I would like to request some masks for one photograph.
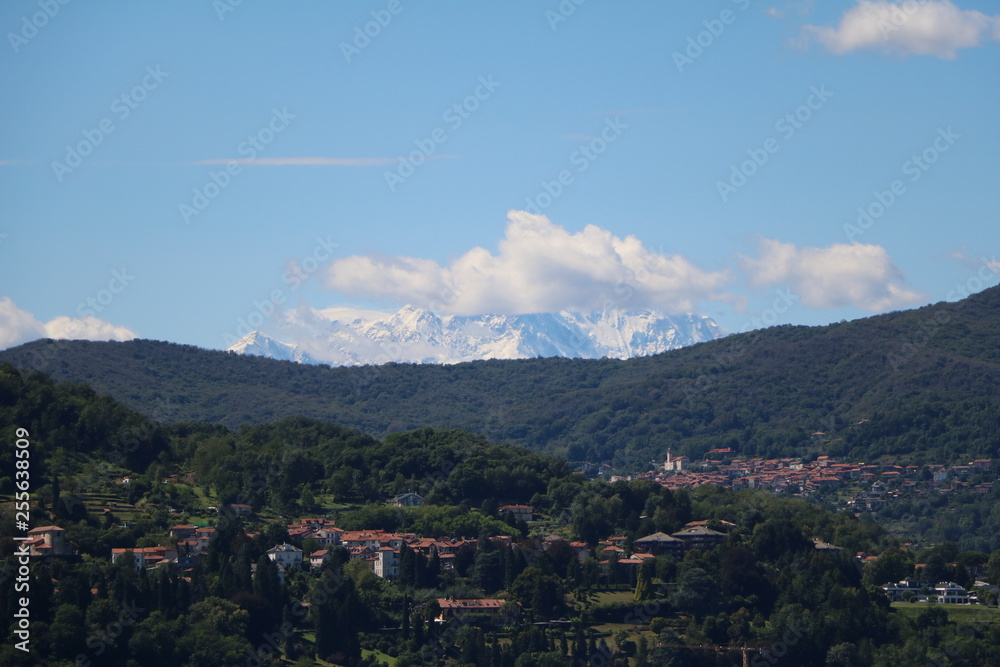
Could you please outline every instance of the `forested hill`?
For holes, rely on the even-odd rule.
[[[967,458],[1000,457],[1000,287],[995,287],[963,300],[823,327],[779,327],[737,335],[658,355],[624,361],[551,359],[473,362],[449,366],[394,364],[374,367],[334,368],[307,366],[147,340],[126,342],[38,341],[0,353],[0,360],[43,371],[60,380],[83,382],[162,422],[203,421],[235,426],[297,415],[326,419],[376,435],[427,426],[464,429],[577,461],[611,459],[621,466],[646,467],[650,458],[662,458],[668,446],[678,453],[699,456],[714,447],[730,447],[743,455],[798,455],[817,452],[863,461],[887,454],[920,462],[950,462]],[[819,430],[827,437],[810,437]]]

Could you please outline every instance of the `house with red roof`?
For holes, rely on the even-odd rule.
[[[74,554],[72,546],[65,538],[65,529],[52,525],[34,528],[28,531],[29,540],[25,542],[29,548],[29,555],[38,557],[45,556],[66,556]]]

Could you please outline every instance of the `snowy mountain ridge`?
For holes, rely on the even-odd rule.
[[[255,330],[228,348],[230,352],[308,363],[348,366],[393,362],[449,364],[484,359],[512,359],[538,357],[601,358],[606,357],[622,359],[650,355],[721,337],[726,334],[710,317],[690,315],[671,316],[653,311],[596,311],[588,313],[568,312],[515,315],[440,316],[430,311],[407,305],[395,313],[385,314],[339,308],[313,312],[324,324],[306,339],[286,344]]]

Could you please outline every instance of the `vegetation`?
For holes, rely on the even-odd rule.
[[[329,662],[357,666],[387,656],[398,665],[727,665],[742,665],[741,646],[770,653],[752,656],[799,665],[988,665],[1000,637],[997,616],[952,614],[939,606],[895,611],[878,588],[879,579],[910,573],[914,558],[956,580],[978,566],[1000,577],[1000,553],[964,553],[948,542],[913,555],[877,525],[797,499],[750,491],[733,492],[711,486],[675,493],[649,481],[601,483],[571,473],[566,462],[456,430],[423,428],[376,439],[341,426],[299,417],[231,430],[212,424],[159,424],[82,385],[53,383],[49,377],[4,366],[0,368],[0,435],[12,442],[16,426],[32,433],[33,526],[59,523],[80,551],[78,557],[35,561],[31,573],[32,648],[30,660],[7,642],[0,650],[2,664],[232,665]],[[321,569],[291,569],[282,584],[265,549],[289,539],[285,526],[292,516],[333,514],[341,527],[405,530],[431,537],[464,535],[478,540],[455,555],[453,568],[404,548],[397,580],[384,580],[340,549]],[[637,568],[577,556],[565,541],[546,546],[540,539],[552,531],[593,546],[614,534],[626,544],[655,531],[674,532],[691,520],[732,523],[724,543],[712,549],[691,550],[680,560],[660,555]],[[173,567],[136,571],[125,557],[112,565],[110,549],[169,544],[168,526],[206,515],[216,527],[206,556],[189,572]],[[506,598],[511,620],[498,626],[475,614],[453,624],[436,624],[437,599],[449,596]],[[545,518],[539,524],[509,523],[496,512],[502,502],[531,503]],[[424,508],[387,508],[383,499],[408,490],[425,494]],[[247,519],[209,511],[230,501],[251,504],[255,513]],[[10,620],[17,602],[8,575],[0,592],[0,613]],[[882,555],[862,575],[853,556],[858,550]],[[14,534],[10,503],[4,503],[3,535]],[[520,541],[513,549],[488,539],[502,533]],[[7,536],[0,543],[9,568],[15,543]],[[815,550],[813,537],[843,547],[833,552]],[[4,448],[0,465],[13,470],[12,448]],[[697,646],[726,646],[721,652],[700,650]]]
[[[975,458],[1000,458],[1000,393],[1000,286],[963,300],[823,327],[778,327],[729,337],[656,356],[625,361],[550,359],[477,362],[447,366],[390,364],[356,368],[314,367],[151,341],[116,343],[40,341],[0,353],[0,359],[52,374],[56,379],[87,383],[162,423],[194,422],[222,424],[230,428],[272,422],[290,416],[306,416],[335,422],[379,438],[395,432],[425,427],[461,429],[573,461],[610,461],[619,469],[638,470],[663,457],[668,446],[677,454],[699,457],[712,448],[730,447],[745,456],[796,456],[826,454],[861,462],[889,456],[917,464],[966,462]],[[808,436],[816,430],[832,435],[820,443]]]

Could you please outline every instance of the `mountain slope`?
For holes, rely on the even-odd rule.
[[[967,299],[823,327],[779,327],[729,337],[649,357],[621,360],[530,359],[482,361],[447,366],[395,364],[345,368],[306,366],[152,341],[104,342],[39,341],[0,353],[0,360],[49,372],[56,378],[85,382],[158,419],[212,421],[230,425],[265,422],[289,414],[328,419],[375,435],[423,426],[456,427],[576,460],[617,459],[619,463],[643,465],[672,446],[675,452],[697,457],[712,448],[729,446],[747,455],[790,455],[812,450],[863,460],[886,453],[944,462],[960,457],[1000,457],[1000,288],[992,288]],[[836,436],[818,443],[808,435],[819,430]]]
[[[306,352],[303,344],[282,343],[255,331],[231,346],[228,351],[277,359],[310,362],[314,359],[336,366],[362,365],[390,361],[413,363],[438,363],[449,364],[486,359],[512,359],[553,356],[596,359],[606,357],[623,359],[654,354],[721,337],[724,333],[711,318],[691,315],[670,316],[650,311],[631,312],[599,311],[588,313],[565,312],[521,315],[439,316],[429,311],[407,306],[393,314],[375,318],[358,316],[341,310],[331,317],[325,331],[310,338]]]

